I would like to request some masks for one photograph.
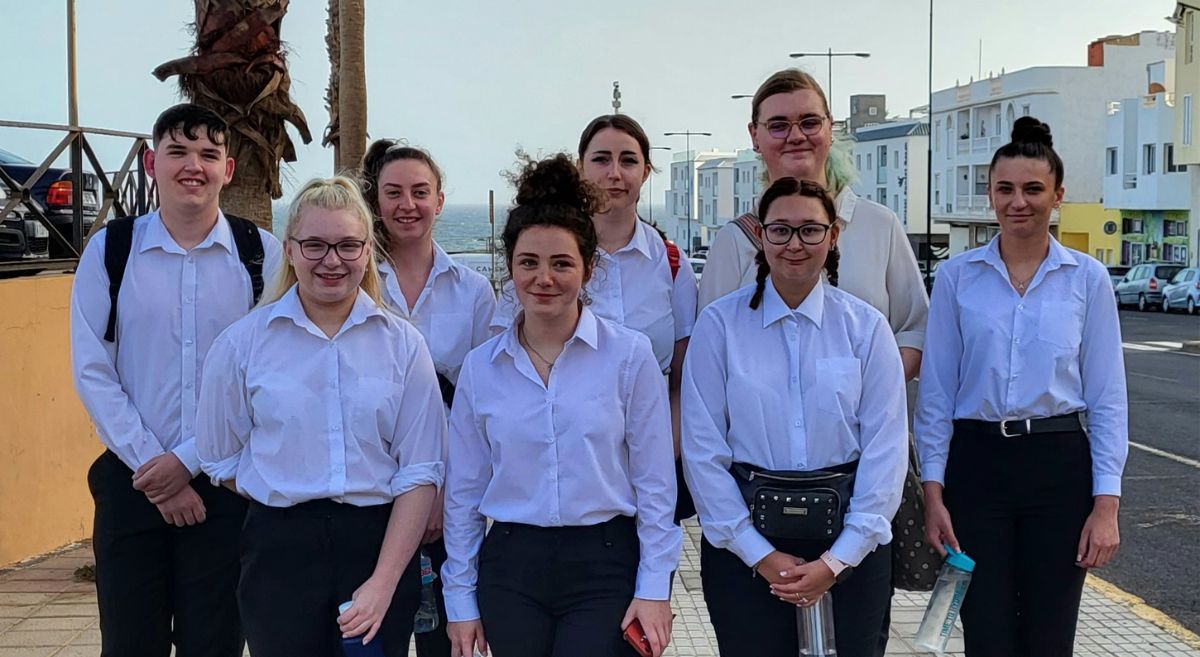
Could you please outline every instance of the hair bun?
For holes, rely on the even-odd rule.
[[[1015,143],[1039,143],[1049,147],[1053,147],[1053,139],[1049,125],[1029,116],[1023,116],[1014,122],[1011,134],[1011,141]]]
[[[539,161],[528,160],[516,179],[516,203],[523,206],[534,205],[560,205],[576,209],[589,218],[601,209],[601,199],[598,191],[582,175],[569,156],[561,153]]]

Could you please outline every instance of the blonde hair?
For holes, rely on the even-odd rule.
[[[348,210],[363,226],[368,251],[376,250],[377,246],[373,231],[373,215],[366,202],[359,186],[353,179],[340,175],[328,179],[316,178],[309,181],[301,188],[289,207],[285,227],[284,240],[296,238],[301,214],[305,208],[312,207],[333,211]],[[299,280],[291,263],[285,256],[276,276],[259,304],[265,305],[279,300]],[[384,306],[381,295],[381,283],[375,258],[372,253],[363,253],[367,263],[360,287],[377,305]]]

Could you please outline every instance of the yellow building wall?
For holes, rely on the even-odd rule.
[[[1116,210],[1106,210],[1102,204],[1064,203],[1060,209],[1058,229],[1058,238],[1063,245],[1080,251],[1097,258],[1105,264],[1118,264],[1121,252],[1120,213]],[[1111,234],[1106,234],[1105,225],[1109,222],[1114,222],[1110,228],[1115,228]]]
[[[91,535],[93,507],[86,480],[87,469],[103,449],[73,388],[69,348],[69,298],[73,275],[53,275],[0,280],[0,419],[0,567],[87,537]]]

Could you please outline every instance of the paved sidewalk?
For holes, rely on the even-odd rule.
[[[93,561],[89,545],[85,543],[0,573],[0,657],[81,657],[98,655],[100,639],[94,585],[73,580],[74,569]],[[1159,626],[1172,627],[1171,620],[1104,583],[1091,580],[1085,591],[1076,646],[1077,657],[1200,657],[1200,639],[1176,626],[1170,632]],[[666,654],[675,657],[717,656],[716,645],[704,606],[699,577],[699,528],[693,523],[688,525],[675,591],[676,622],[672,646]],[[897,592],[893,603],[891,639],[887,655],[900,657],[927,654],[915,652],[910,641],[920,621],[926,601],[925,595]],[[961,657],[961,637],[956,631],[947,655]]]

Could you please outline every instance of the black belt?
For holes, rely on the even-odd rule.
[[[979,434],[1009,438],[1036,434],[1070,432],[1082,431],[1083,427],[1077,412],[1064,415],[1046,418],[1023,419],[1011,419],[995,422],[970,419],[959,419],[954,421],[955,428]]]

